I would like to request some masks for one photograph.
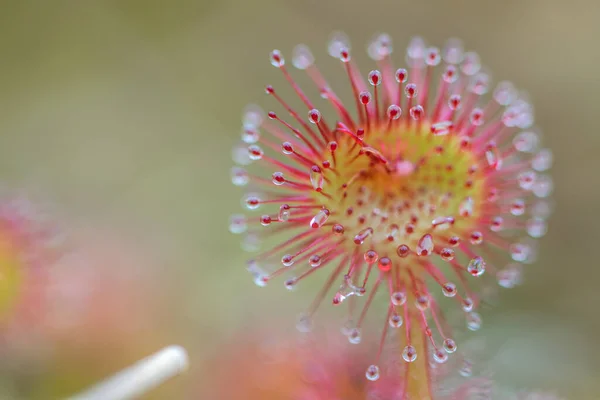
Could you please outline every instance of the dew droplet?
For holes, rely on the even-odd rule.
[[[434,219],[432,222],[432,226],[437,229],[440,230],[444,230],[449,228],[455,221],[453,217],[441,217]]]
[[[328,44],[328,51],[329,55],[335,58],[339,58],[342,50],[350,50],[350,41],[347,36],[347,35],[342,32],[337,31],[331,34]]]
[[[511,104],[515,100],[517,96],[517,90],[511,82],[505,81],[500,81],[497,85],[493,93],[493,97],[497,103],[503,106],[507,106]]]
[[[410,253],[410,249],[406,244],[402,244],[397,247],[397,254],[402,258],[403,258],[407,257]]]
[[[459,64],[462,62],[464,55],[464,50],[462,42],[459,39],[453,38],[448,39],[442,51],[442,57],[445,62],[449,64]]]
[[[312,319],[309,315],[305,314],[301,314],[298,319],[296,326],[297,330],[300,332],[304,333],[308,333],[312,331],[313,324]]]
[[[311,168],[310,175],[310,180],[312,185],[314,189],[315,190],[319,192],[322,191],[323,186],[324,182],[324,178],[321,170],[317,165],[313,165]]]
[[[294,151],[292,144],[289,142],[283,142],[282,145],[282,150],[283,154],[289,155],[293,153]]]
[[[401,306],[405,304],[406,303],[407,297],[405,293],[400,291],[397,291],[392,293],[391,297],[391,301],[394,306]]]
[[[456,236],[451,236],[448,240],[448,244],[452,246],[452,247],[456,247],[460,245],[460,237]]]
[[[243,142],[249,144],[253,144],[258,142],[260,138],[260,135],[258,131],[255,127],[249,126],[247,126],[243,128],[241,136]]]
[[[482,320],[480,315],[475,312],[471,312],[467,314],[467,328],[472,331],[476,331],[480,329],[482,324]]]
[[[407,48],[407,52],[406,53],[408,57],[414,60],[422,59],[425,55],[426,45],[424,39],[420,37],[416,36],[411,39]]]
[[[459,208],[459,214],[463,217],[468,217],[472,215],[473,214],[474,206],[474,202],[472,198],[473,197],[467,197],[460,203]]]
[[[334,224],[332,227],[332,231],[334,235],[339,236],[343,235],[344,231],[345,231],[344,227],[340,224]]]
[[[398,68],[395,74],[396,81],[399,83],[403,83],[407,81],[408,75],[408,73],[406,69],[400,68],[399,70]]]
[[[376,70],[371,70],[368,75],[368,79],[369,83],[373,86],[377,86],[381,84],[382,80],[382,76],[380,71]]]
[[[416,253],[421,256],[429,256],[432,252],[434,248],[433,237],[429,234],[425,234],[425,235],[421,237],[417,243],[416,249]]]
[[[407,98],[412,98],[416,97],[417,93],[417,88],[415,84],[413,83],[409,83],[411,84],[407,84],[404,90],[405,94]]]
[[[354,243],[358,245],[359,245],[363,244],[365,239],[369,236],[373,234],[373,229],[369,227],[360,231],[354,238]]]
[[[503,217],[499,216],[495,216],[497,217],[492,218],[490,226],[490,230],[494,232],[498,232],[502,230],[504,224],[504,220]]]
[[[236,146],[232,149],[232,158],[235,163],[239,165],[248,165],[252,163],[252,160],[250,159],[247,146],[244,144]]]
[[[526,244],[522,243],[515,243],[510,245],[510,249],[511,256],[513,260],[519,262],[523,262],[527,260],[530,255],[532,250],[531,247]]]
[[[367,263],[368,264],[373,264],[377,262],[379,256],[378,255],[374,250],[368,250],[368,251],[364,253],[364,259]]]
[[[470,261],[467,267],[468,272],[473,276],[477,277],[482,275],[485,271],[486,264],[482,257],[477,256],[470,260]]]
[[[551,167],[553,160],[553,155],[551,150],[547,149],[542,149],[534,156],[531,162],[532,168],[538,172],[542,172],[547,170]]]
[[[454,297],[457,293],[457,289],[455,284],[450,282],[446,283],[442,286],[442,291],[445,297]]]
[[[286,280],[284,284],[286,289],[291,291],[295,289],[295,286],[297,282],[297,278],[291,278],[287,280]]]
[[[453,65],[448,65],[442,75],[442,78],[445,82],[450,84],[455,82],[458,80],[459,74],[457,68]]]
[[[513,145],[515,149],[521,152],[529,153],[534,152],[537,147],[539,143],[539,139],[538,135],[534,132],[529,131],[525,131],[516,135],[513,139]]]
[[[378,267],[381,272],[387,272],[391,270],[392,263],[389,257],[383,257],[381,258],[380,258],[378,263]]]
[[[473,76],[469,84],[469,90],[473,93],[481,96],[482,95],[488,92],[490,84],[490,77],[488,73],[480,72]]]
[[[242,239],[241,246],[242,249],[247,252],[254,252],[259,250],[260,249],[261,241],[259,235],[249,234]]]
[[[310,222],[309,226],[314,229],[322,227],[325,223],[329,217],[330,213],[331,212],[327,209],[323,208],[314,216]]]
[[[533,171],[524,171],[520,173],[519,174],[517,178],[520,187],[525,190],[530,190],[533,188],[535,181],[536,177],[536,173]]]
[[[435,47],[431,47],[426,50],[425,61],[425,63],[429,66],[437,66],[441,61],[441,57],[439,49]]]
[[[459,374],[464,377],[468,377],[472,376],[472,364],[470,361],[466,360],[465,359],[460,369],[459,370]]]
[[[444,350],[440,349],[436,349],[433,354],[433,357],[434,361],[441,364],[441,363],[445,363],[448,359],[448,355],[447,354]]]
[[[260,219],[261,225],[266,226],[270,225],[272,221],[272,218],[268,215],[262,215]]]
[[[472,299],[468,297],[465,297],[462,302],[462,305],[463,311],[467,312],[471,312],[472,311],[474,307],[474,303]]]
[[[514,263],[510,264],[503,269],[497,272],[497,281],[500,286],[508,289],[512,288],[521,283],[522,279],[522,269],[521,264]]]
[[[294,258],[291,254],[287,254],[283,256],[281,261],[282,263],[285,267],[289,267],[293,265],[294,263]]]
[[[428,295],[424,294],[419,296],[418,296],[415,301],[415,305],[418,310],[424,311],[428,309],[430,304],[430,299]]]
[[[387,115],[390,120],[395,120],[399,119],[402,113],[402,112],[401,108],[397,105],[393,104],[388,107],[387,111]]]
[[[457,346],[454,340],[450,338],[446,338],[443,342],[443,347],[445,351],[449,354],[450,354],[454,353],[457,349]]]
[[[411,345],[407,345],[404,349],[402,353],[402,355],[403,359],[407,362],[414,362],[417,358],[417,353],[415,348]]]
[[[547,225],[544,219],[537,217],[535,217],[528,220],[526,224],[526,228],[529,235],[534,238],[539,238],[543,236],[547,233]]]
[[[279,68],[285,65],[285,61],[279,50],[275,49],[270,54],[270,61],[272,65],[278,68]]]
[[[298,69],[303,70],[313,65],[315,59],[313,55],[308,46],[303,44],[299,44],[293,49],[292,58],[292,64]]]
[[[284,204],[280,206],[280,207],[278,215],[278,220],[284,222],[288,221],[290,217],[291,213],[291,208],[288,204]]]
[[[403,322],[403,318],[400,315],[396,314],[392,314],[389,319],[389,323],[390,327],[394,328],[398,328],[402,326]]]
[[[387,56],[391,54],[393,49],[391,37],[387,34],[383,33],[375,36],[370,42],[368,46],[368,53],[370,58],[377,61],[383,59]]]
[[[239,214],[235,214],[230,217],[229,225],[229,229],[231,233],[238,234],[244,233],[247,229],[247,224],[246,217],[243,215]]]
[[[361,341],[361,336],[360,329],[358,328],[353,328],[349,331],[348,336],[348,341],[352,344],[359,344]]]
[[[259,160],[263,157],[264,153],[262,149],[258,146],[256,145],[252,145],[248,147],[248,155],[250,159],[255,161]]]
[[[532,190],[535,196],[539,198],[546,198],[552,193],[554,186],[553,182],[551,177],[547,175],[541,175],[537,177],[537,178]]]
[[[469,119],[470,123],[474,126],[481,126],[484,122],[484,118],[483,110],[479,108],[474,108],[471,112]]]
[[[252,194],[248,194],[250,195],[247,195],[244,201],[246,208],[250,210],[254,210],[260,207],[260,198],[256,195]]]
[[[483,235],[482,233],[478,231],[475,231],[471,233],[470,238],[470,243],[474,245],[478,245],[482,243],[483,241]]]
[[[485,154],[486,160],[490,168],[494,170],[500,170],[502,165],[502,160],[501,160],[498,148],[494,145],[492,146],[488,146],[487,151],[486,149]]]
[[[473,52],[468,52],[464,54],[463,61],[461,65],[461,69],[465,75],[470,76],[474,75],[480,70],[481,66],[480,58],[477,53]]]
[[[514,199],[510,206],[510,211],[512,215],[517,216],[523,215],[525,212],[525,200],[521,199]]]
[[[417,105],[411,108],[410,107],[409,113],[412,119],[415,120],[420,120],[424,115],[424,110],[422,106],[421,105]]]
[[[431,132],[436,136],[444,136],[450,133],[450,132],[453,127],[453,122],[451,121],[441,121],[443,122],[438,122],[433,124],[431,127]]]
[[[440,254],[441,258],[445,261],[452,261],[455,257],[455,253],[453,249],[449,248],[443,248],[440,252]]]
[[[448,105],[448,106],[452,111],[457,110],[460,108],[461,102],[461,96],[456,94],[449,96]]]
[[[285,182],[285,178],[283,173],[281,172],[274,172],[272,175],[272,183],[278,186],[283,185]]]
[[[375,381],[379,379],[380,375],[379,367],[375,365],[371,365],[367,368],[366,373],[366,377],[371,381]]]
[[[309,122],[310,122],[314,124],[318,124],[321,120],[322,117],[320,111],[316,109],[312,109],[308,112],[308,116]]]
[[[314,268],[318,267],[321,265],[322,259],[318,254],[313,254],[309,259],[309,265]]]
[[[247,171],[243,168],[237,167],[233,167],[231,170],[231,179],[232,183],[236,186],[243,186],[247,185],[250,179]]]

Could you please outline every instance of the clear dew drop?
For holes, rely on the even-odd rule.
[[[248,157],[252,160],[254,161],[259,160],[263,157],[264,153],[262,149],[258,146],[256,145],[252,145],[248,147]]]
[[[269,226],[272,222],[272,218],[268,215],[262,215],[260,218],[261,225],[265,226]]]
[[[236,186],[243,186],[247,185],[250,179],[249,176],[248,172],[243,168],[237,167],[233,167],[231,170],[231,179],[232,183]]]
[[[545,220],[541,218],[537,217],[533,217],[526,222],[526,226],[527,232],[531,237],[535,238],[539,238],[544,236],[547,232],[547,224]]]
[[[433,252],[434,246],[433,239],[431,235],[429,234],[425,234],[425,235],[421,237],[417,243],[416,249],[416,253],[420,256],[428,256]]]
[[[242,125],[245,127],[251,127],[255,129],[261,126],[264,119],[265,114],[263,109],[257,105],[253,104],[249,104],[244,110],[242,116]]]
[[[426,46],[425,42],[423,38],[418,36],[414,36],[416,37],[412,37],[407,47],[407,51],[406,53],[409,58],[414,59],[422,59],[425,55]]]
[[[400,315],[396,314],[394,314],[389,317],[389,323],[390,327],[394,328],[398,328],[402,326],[403,324],[403,319]]]
[[[543,149],[536,153],[531,162],[531,165],[534,170],[541,172],[548,170],[551,166],[553,161],[553,155],[551,150],[547,149]]]
[[[322,115],[321,117],[321,112],[317,109],[312,109],[308,112],[308,117],[310,123],[317,124],[321,121]]]
[[[465,360],[464,361],[460,369],[459,370],[459,374],[463,377],[471,377],[473,372],[472,369],[473,366],[471,361]]]
[[[439,218],[435,218],[432,222],[432,226],[438,230],[444,230],[449,228],[455,221],[453,217],[437,217]]]
[[[430,299],[428,295],[424,294],[419,296],[418,296],[415,301],[415,307],[420,310],[424,311],[428,309],[430,304]]]
[[[315,190],[319,192],[323,189],[324,179],[321,169],[318,166],[314,165],[311,168],[310,175],[310,179],[312,186]]]
[[[359,245],[363,244],[366,238],[373,234],[373,229],[369,227],[360,231],[354,238],[354,243],[358,245]]]
[[[292,266],[294,263],[294,258],[291,254],[287,254],[283,256],[282,257],[281,261],[283,266],[288,267]]]
[[[312,53],[308,47],[303,44],[299,44],[293,49],[292,58],[292,64],[296,68],[302,70],[306,69],[314,64],[315,59]]]
[[[239,145],[234,147],[232,150],[232,159],[236,164],[244,166],[252,163],[252,160],[250,159],[247,146],[244,143],[243,145]]]
[[[267,275],[257,262],[252,260],[247,263],[246,270],[250,272],[253,277],[253,281],[257,286],[262,287],[266,286],[268,280]]]
[[[451,121],[441,121],[443,122],[438,122],[433,124],[431,127],[431,132],[436,136],[444,136],[450,133],[450,132],[453,127],[453,122]]]
[[[510,206],[510,213],[515,216],[520,216],[524,214],[525,212],[525,200],[521,199],[514,199]]]
[[[443,295],[447,297],[452,297],[456,296],[457,292],[457,288],[455,284],[450,282],[443,284],[442,289]]]
[[[527,261],[531,253],[531,247],[526,244],[522,243],[515,243],[510,245],[510,253],[513,260],[518,262],[522,262]]]
[[[395,120],[399,119],[402,113],[402,112],[401,108],[397,105],[393,104],[388,107],[387,111],[387,115],[390,120]]]
[[[546,198],[552,193],[554,186],[553,182],[550,176],[546,175],[539,175],[532,189],[532,191],[536,197],[541,198]]]
[[[230,217],[229,226],[230,233],[239,234],[246,232],[247,228],[247,221],[245,216],[240,214],[235,214]]]
[[[496,170],[500,170],[502,166],[502,161],[498,148],[494,146],[492,146],[485,151],[485,157],[488,164],[491,169]]]
[[[444,350],[440,349],[435,349],[433,356],[434,361],[441,364],[446,362],[448,359],[448,355]]]
[[[415,84],[411,83],[406,85],[404,91],[407,98],[412,98],[416,97],[417,93],[417,88]]]
[[[441,57],[440,50],[435,47],[431,47],[426,50],[425,59],[425,63],[429,66],[437,66],[441,61]]]
[[[461,40],[454,38],[450,38],[446,43],[442,51],[442,57],[445,62],[449,64],[459,64],[462,62],[464,55],[464,49],[463,44]]]
[[[512,83],[508,81],[500,81],[497,85],[493,93],[493,97],[495,101],[499,104],[503,106],[507,106],[511,104],[516,98],[518,93],[516,89]]]
[[[392,53],[393,49],[392,41],[390,36],[386,33],[382,33],[377,35],[372,39],[368,45],[367,49],[369,57],[374,60],[378,61],[383,59]]]
[[[366,377],[371,381],[375,381],[379,379],[380,375],[379,367],[375,365],[371,365],[367,368],[366,373]]]
[[[245,126],[247,127],[243,127],[242,131],[241,136],[243,142],[249,144],[253,144],[258,142],[260,138],[260,135],[258,131],[255,127],[251,126]]]
[[[298,319],[296,326],[296,329],[300,332],[304,333],[308,333],[312,331],[313,326],[313,322],[311,317],[309,315],[305,314],[301,314]]]
[[[333,33],[330,37],[328,44],[328,51],[329,55],[335,58],[339,58],[342,50],[350,50],[350,41],[347,35],[342,32],[337,31]]]
[[[469,312],[466,317],[467,321],[467,328],[472,331],[476,331],[480,329],[482,324],[482,319],[480,315],[478,313],[474,312]]]
[[[420,120],[424,115],[424,109],[421,105],[417,105],[411,108],[410,107],[409,113],[412,119],[415,120]]]
[[[382,76],[380,71],[376,70],[371,70],[368,75],[368,79],[369,83],[373,86],[378,86],[381,84],[382,80]]]
[[[463,311],[467,312],[471,312],[473,310],[474,306],[474,302],[471,298],[467,297],[465,297],[462,302],[462,305]]]
[[[479,72],[481,65],[480,58],[478,54],[474,52],[468,52],[464,54],[463,61],[461,65],[461,69],[464,74],[468,76],[472,76]]]
[[[314,229],[316,229],[322,227],[325,223],[329,217],[330,213],[331,212],[327,209],[323,208],[311,219],[309,226]]]
[[[504,221],[503,217],[499,216],[495,216],[497,217],[492,218],[490,226],[490,230],[494,232],[499,232],[503,229]]]
[[[373,250],[369,250],[365,252],[363,256],[366,263],[369,264],[375,264],[379,258],[379,256],[377,252]]]
[[[348,333],[348,341],[352,344],[359,344],[361,341],[361,333],[359,328],[352,328]]]
[[[457,346],[454,340],[450,338],[446,338],[443,342],[443,347],[445,351],[449,354],[450,354],[454,353],[457,349]]]
[[[289,220],[291,213],[291,208],[288,204],[284,204],[280,206],[280,207],[278,215],[278,220],[282,222],[285,222]]]
[[[281,54],[280,50],[274,49],[270,54],[270,61],[273,66],[279,68],[285,65],[285,60]]]
[[[249,210],[255,210],[259,208],[260,206],[260,198],[256,195],[252,194],[248,194],[244,200],[245,207]]]
[[[294,290],[296,286],[295,286],[297,282],[297,278],[294,277],[287,280],[286,280],[284,284],[286,289],[292,291],[290,290]]]
[[[284,184],[285,184],[286,181],[283,173],[281,172],[274,172],[272,175],[272,181],[274,185],[280,186]]]
[[[520,187],[525,190],[531,190],[535,184],[536,174],[534,171],[524,171],[520,173],[519,174],[517,178]]]
[[[483,235],[482,233],[478,231],[475,231],[471,233],[470,238],[470,243],[474,245],[478,245],[482,243],[483,243]]]
[[[518,285],[522,282],[522,265],[517,263],[513,263],[508,265],[503,269],[497,272],[497,279],[499,286],[509,289],[513,288]]]
[[[320,266],[322,261],[322,257],[320,255],[314,254],[309,259],[309,264],[312,268],[316,268]]]
[[[482,257],[477,256],[470,260],[470,261],[467,267],[468,272],[473,276],[478,277],[482,275],[485,271],[486,266],[485,262]]]
[[[521,152],[530,153],[536,150],[538,146],[539,142],[539,136],[534,132],[529,131],[525,131],[516,135],[513,139],[513,145],[517,151]]]
[[[407,297],[405,293],[401,291],[397,291],[391,294],[391,301],[394,306],[401,306],[405,304],[407,300]]]
[[[468,217],[472,215],[474,210],[474,202],[472,198],[473,197],[467,197],[460,203],[459,208],[459,214],[463,217]]]
[[[340,285],[339,289],[334,296],[333,301],[333,305],[338,305],[342,303],[346,299],[351,296],[360,296],[364,295],[364,288],[357,287],[352,283],[351,278],[345,274],[343,283]]]
[[[440,252],[440,254],[441,258],[445,261],[452,261],[455,257],[455,253],[453,249],[449,248],[443,248]]]
[[[402,355],[403,359],[407,362],[414,362],[417,358],[417,353],[415,348],[411,345],[407,345],[404,349],[402,353]]]

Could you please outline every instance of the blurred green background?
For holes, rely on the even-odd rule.
[[[594,0],[456,1],[315,0],[101,1],[3,1],[0,16],[0,177],[8,186],[32,188],[40,192],[75,225],[102,226],[107,237],[126,230],[141,251],[153,255],[140,274],[153,273],[160,285],[149,292],[160,303],[147,309],[160,333],[136,349],[97,361],[92,350],[87,357],[84,337],[81,351],[55,351],[43,367],[24,381],[40,399],[57,398],[93,382],[166,344],[181,343],[191,349],[193,370],[187,376],[170,382],[153,398],[201,398],[201,376],[195,375],[223,337],[241,327],[262,322],[265,309],[280,317],[280,324],[293,324],[312,291],[289,296],[281,286],[258,291],[244,269],[245,255],[227,228],[228,215],[239,211],[241,193],[230,185],[231,148],[238,142],[241,110],[249,102],[272,106],[263,94],[264,84],[284,82],[268,62],[268,51],[279,47],[288,57],[294,45],[303,42],[313,47],[318,62],[334,86],[343,86],[339,66],[325,55],[326,41],[332,30],[343,30],[352,38],[359,65],[368,65],[361,51],[374,33],[383,31],[392,34],[398,63],[410,36],[421,35],[430,43],[441,47],[448,37],[461,37],[468,48],[477,51],[496,79],[509,79],[530,93],[546,145],[554,150],[555,211],[537,263],[526,269],[525,285],[502,294],[502,307],[486,314],[483,333],[503,346],[492,362],[498,382],[516,388],[554,388],[569,399],[600,399],[599,393],[600,273],[597,263],[600,190],[600,137],[598,133],[600,2]],[[6,386],[6,399],[17,395],[23,382]],[[79,381],[69,383],[71,371],[90,369]],[[197,395],[190,395],[189,385],[197,387]]]

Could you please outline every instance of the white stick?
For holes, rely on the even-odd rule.
[[[179,374],[188,368],[188,355],[184,348],[174,345],[169,346],[146,358],[94,386],[88,390],[72,397],[68,400],[125,400],[134,399],[153,389],[167,380]]]

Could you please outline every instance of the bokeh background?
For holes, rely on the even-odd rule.
[[[496,79],[509,79],[530,93],[546,145],[554,150],[555,211],[537,263],[527,268],[524,285],[502,295],[501,307],[486,313],[483,334],[490,338],[496,351],[490,357],[497,382],[510,388],[550,388],[570,399],[600,399],[600,345],[600,269],[598,263],[600,184],[600,136],[598,132],[600,3],[593,0],[457,1],[313,0],[208,0],[68,1],[3,0],[0,15],[0,180],[7,186],[34,190],[57,208],[57,212],[86,251],[89,273],[103,275],[99,298],[94,307],[105,314],[106,321],[90,320],[53,336],[52,345],[2,363],[2,396],[8,399],[61,399],[169,343],[183,343],[191,352],[192,369],[188,375],[174,380],[148,398],[202,398],[202,370],[231,334],[266,322],[265,314],[275,315],[279,324],[292,324],[313,291],[290,296],[282,286],[258,290],[244,270],[245,255],[227,228],[228,215],[239,211],[241,193],[230,185],[231,148],[238,142],[241,110],[249,102],[271,105],[263,95],[264,84],[284,82],[268,62],[268,52],[276,47],[288,54],[299,41],[310,45],[333,86],[344,86],[339,66],[325,54],[327,37],[334,30],[344,30],[353,40],[356,58],[374,33],[384,31],[393,35],[398,62],[410,37],[417,34],[438,47],[449,37],[461,37],[468,48],[477,51]],[[77,285],[77,279],[66,273],[66,285]],[[368,66],[366,54],[358,64]],[[103,301],[114,296],[114,304]]]

